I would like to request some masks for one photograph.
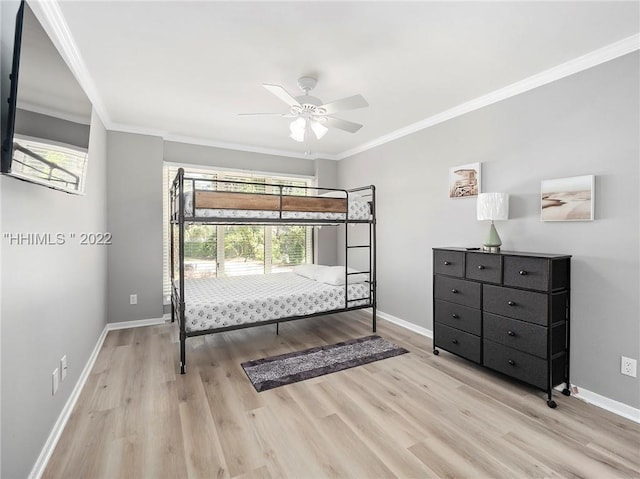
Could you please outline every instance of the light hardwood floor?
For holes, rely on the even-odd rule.
[[[274,325],[187,339],[187,375],[178,374],[177,325],[171,324],[110,332],[78,402],[45,471],[43,478],[324,478],[433,477],[466,478],[588,477],[593,478],[640,477],[640,425],[570,397],[557,394],[558,409],[547,408],[544,393],[515,382],[444,352],[437,356],[432,355],[430,340],[381,320],[376,333],[408,349],[411,353],[257,394],[239,364],[244,361],[372,334],[369,316],[363,311],[283,323],[277,337]]]

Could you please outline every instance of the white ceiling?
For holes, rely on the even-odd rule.
[[[338,158],[419,122],[617,42],[638,42],[640,2],[317,2],[57,1],[92,85],[109,128],[160,134],[168,139],[189,139],[194,142],[301,156],[310,151],[312,156]],[[260,85],[264,83],[280,84],[294,96],[300,94],[295,81],[302,75],[316,75],[319,83],[312,94],[327,102],[360,93],[368,100],[370,107],[335,115],[365,125],[356,135],[333,129],[321,140],[302,144],[289,139],[288,119],[275,117],[242,117],[238,113],[261,112],[286,112],[288,107]]]

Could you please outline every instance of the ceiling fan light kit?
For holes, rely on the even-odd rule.
[[[295,120],[291,122],[290,127],[291,132],[290,137],[296,141],[303,142],[305,137],[307,122],[303,117],[300,117]]]
[[[312,121],[311,124],[311,128],[315,135],[317,139],[320,139],[327,133],[328,129],[327,127],[323,125],[320,121]]]
[[[360,95],[355,95],[332,102],[323,104],[321,100],[308,94],[317,84],[317,79],[309,76],[304,76],[298,79],[298,85],[304,94],[293,98],[283,87],[277,85],[263,84],[264,88],[276,96],[290,107],[289,113],[266,113],[244,114],[249,115],[276,116],[294,118],[290,125],[290,138],[302,143],[312,134],[319,140],[325,135],[330,127],[337,128],[350,133],[355,133],[361,128],[361,124],[333,117],[331,114],[341,111],[367,107],[369,103]]]
[[[312,120],[301,116],[291,122],[290,127],[291,133],[289,136],[296,141],[301,142],[305,141],[310,129],[319,141],[325,134],[329,129],[317,120]]]

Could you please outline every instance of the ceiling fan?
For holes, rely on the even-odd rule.
[[[291,132],[290,137],[296,141],[303,142],[312,132],[317,139],[321,139],[326,133],[330,127],[337,128],[352,133],[356,132],[364,125],[334,117],[333,114],[342,111],[357,109],[369,106],[363,96],[359,94],[324,104],[320,99],[308,94],[317,85],[317,79],[309,76],[304,76],[298,79],[298,85],[303,92],[300,96],[294,97],[287,92],[281,85],[263,84],[264,88],[289,105],[290,109],[288,113],[249,113],[240,115],[276,116],[290,118],[295,118],[290,125]]]

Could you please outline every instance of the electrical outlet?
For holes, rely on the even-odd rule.
[[[55,395],[58,389],[59,383],[59,377],[58,368],[57,368],[53,371],[52,376],[52,395]]]
[[[130,297],[130,305],[136,305],[137,303],[138,297],[137,299],[137,294],[131,294]]]
[[[61,381],[64,381],[66,377],[67,373],[67,358],[65,354],[61,359],[60,362],[60,371]]]
[[[637,360],[633,359],[622,356],[621,359],[621,374],[626,375],[633,377],[637,377]]]

